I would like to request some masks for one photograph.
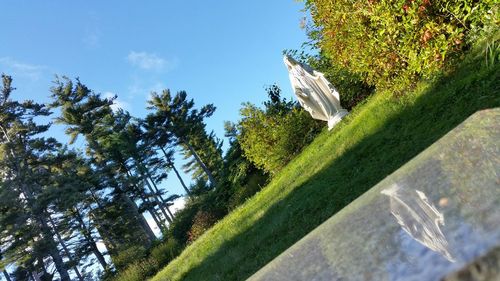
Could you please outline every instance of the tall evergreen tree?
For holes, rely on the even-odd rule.
[[[211,116],[215,112],[215,107],[211,104],[205,105],[199,110],[194,108],[194,99],[188,100],[186,91],[181,91],[172,97],[169,90],[164,90],[161,94],[153,93],[151,99],[147,102],[151,105],[147,108],[155,111],[147,116],[145,124],[147,125],[148,134],[152,139],[156,140],[155,144],[161,148],[163,148],[173,145],[179,145],[182,149],[187,157],[191,157],[195,160],[187,165],[186,170],[189,171],[197,170],[192,166],[195,165],[206,175],[212,186],[217,185],[216,177],[218,172],[222,166],[222,157],[221,144],[217,139],[206,133],[204,119]],[[195,176],[199,176],[199,172],[195,172]]]
[[[38,159],[48,152],[57,149],[58,143],[53,139],[45,139],[37,136],[49,129],[49,125],[38,125],[34,119],[40,117],[47,116],[51,113],[43,105],[37,104],[32,101],[18,102],[10,99],[10,95],[13,90],[11,77],[2,74],[3,86],[0,95],[0,155],[1,192],[9,197],[12,201],[6,202],[7,213],[15,214],[16,225],[8,224],[8,220],[4,220],[0,224],[3,241],[7,240],[5,246],[5,256],[10,257],[18,256],[29,262],[21,265],[26,265],[36,271],[45,268],[43,259],[46,252],[50,256],[62,280],[70,280],[66,265],[54,239],[54,234],[48,222],[46,206],[37,201],[38,197],[44,192],[43,186],[38,182],[45,177],[42,164]],[[41,260],[36,268],[33,263]],[[2,219],[9,218],[2,215]]]
[[[139,244],[140,245],[149,244],[156,238],[135,202],[134,187],[130,182],[126,172],[125,159],[119,160],[115,151],[107,149],[102,142],[111,128],[108,120],[115,118],[111,107],[114,98],[103,98],[98,94],[91,91],[77,79],[75,83],[65,77],[62,81],[57,81],[52,90],[52,106],[61,109],[61,116],[56,118],[56,122],[66,125],[66,132],[70,137],[70,142],[74,142],[78,135],[85,136],[87,153],[92,161],[92,165],[96,167],[101,171],[100,176],[104,179],[102,184],[111,190],[108,194],[110,205],[106,206],[106,213],[94,214],[94,218],[100,223],[113,218],[109,216],[113,213],[121,220],[120,224],[110,224],[110,231],[106,231],[103,226],[99,228],[99,232],[107,233],[111,232],[114,238],[105,240],[111,248],[112,240],[121,248]]]
[[[169,208],[171,202],[167,199],[172,197],[164,198],[165,193],[157,186],[167,177],[167,173],[161,167],[162,160],[157,155],[156,151],[152,148],[154,147],[149,139],[145,137],[146,135],[141,129],[140,120],[128,123],[124,132],[127,145],[127,149],[126,153],[130,158],[136,172],[143,180],[148,187],[151,193],[159,199],[159,206],[168,212],[167,220],[171,221],[169,217],[173,218],[173,215]]]
[[[51,188],[47,194],[48,200],[52,202],[52,207],[53,211],[62,214],[61,219],[64,223],[54,224],[55,229],[62,225],[66,226],[64,231],[69,232],[70,240],[78,240],[74,247],[73,254],[75,262],[87,257],[92,253],[105,271],[109,267],[105,260],[104,256],[98,248],[95,235],[96,228],[90,224],[91,220],[85,217],[96,204],[92,195],[95,192],[94,187],[89,181],[95,173],[84,158],[76,152],[65,148],[59,151],[52,159],[50,166],[50,173],[52,176]],[[60,244],[66,243],[63,238]]]
[[[174,161],[175,160],[174,156],[175,152],[174,137],[171,132],[168,131],[164,128],[156,128],[157,123],[156,122],[157,118],[153,118],[150,114],[146,120],[140,120],[140,127],[144,128],[146,132],[143,132],[142,137],[144,143],[150,146],[155,146],[159,149],[160,153],[163,157],[149,159],[149,165],[159,169],[163,168],[167,170],[172,170],[175,174],[181,185],[188,196],[192,193],[191,192],[181,176],[178,169],[176,167]],[[162,179],[161,175],[158,179]]]
[[[108,159],[112,159],[117,165],[120,173],[127,175],[127,179],[138,197],[142,198],[144,203],[145,209],[149,211],[161,228],[163,224],[156,219],[162,216],[156,212],[155,208],[158,207],[166,220],[171,221],[169,216],[161,199],[161,195],[154,188],[149,178],[150,172],[146,167],[143,159],[151,154],[143,146],[140,150],[139,139],[135,134],[135,125],[131,123],[131,116],[127,113],[120,110],[103,119],[102,122],[107,124],[107,126],[101,126],[99,130],[105,130],[97,134],[99,135],[98,142],[101,143]],[[145,186],[149,192],[144,191]]]

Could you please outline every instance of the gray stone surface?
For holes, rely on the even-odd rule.
[[[413,159],[317,228],[256,273],[248,280],[440,280],[464,267],[500,244],[500,108],[476,113]]]
[[[500,281],[500,247],[496,247],[488,252],[488,253],[478,258],[458,271],[452,273],[443,279],[443,281]]]

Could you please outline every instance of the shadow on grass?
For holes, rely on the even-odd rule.
[[[477,57],[476,61],[464,64],[454,72],[441,79],[397,114],[391,118],[375,133],[364,138],[356,145],[342,154],[272,207],[251,228],[225,243],[213,254],[196,267],[183,275],[182,280],[243,280],[250,276],[319,225],[359,196],[414,157],[478,110],[500,106],[500,73],[498,65],[488,69],[481,66],[481,59]]]

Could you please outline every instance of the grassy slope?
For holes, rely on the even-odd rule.
[[[191,245],[175,260],[155,276],[152,280],[240,280],[245,279],[343,207],[430,145],[477,110],[500,106],[500,73],[498,64],[489,68],[484,66],[484,58],[474,58],[464,64],[460,68],[433,84],[422,84],[413,92],[400,99],[395,99],[388,93],[379,93],[357,109],[331,132],[325,131],[291,163],[264,189],[224,219]]]

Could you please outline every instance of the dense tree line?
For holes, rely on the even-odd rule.
[[[216,110],[212,104],[195,110],[193,100],[188,100],[185,91],[172,96],[168,90],[160,94],[154,94],[151,100],[151,114],[143,120],[135,118],[123,110],[113,110],[111,106],[115,98],[105,98],[91,90],[78,80],[59,79],[51,90],[51,103],[46,105],[28,101],[15,101],[11,95],[14,90],[11,76],[3,75],[0,99],[0,216],[1,267],[5,278],[19,280],[51,280],[56,276],[62,280],[73,278],[84,280],[86,274],[84,266],[97,261],[103,272],[113,272],[125,266],[119,254],[136,247],[148,248],[158,241],[145,217],[148,213],[165,234],[173,219],[171,204],[179,196],[168,194],[158,186],[172,170],[189,196],[191,192],[174,164],[175,149],[180,149],[189,161],[184,170],[203,180],[209,180],[204,188],[208,190],[217,184],[218,171],[222,164],[221,142],[211,133],[206,132],[204,118],[208,117]],[[64,125],[66,134],[70,137],[69,144],[63,144],[53,138],[45,137],[51,125],[39,123],[51,114],[54,109],[61,113],[53,119],[54,123]],[[72,145],[78,137],[85,139],[84,151],[73,149]],[[98,246],[100,240],[106,247],[105,252]]]
[[[108,279],[132,266],[139,266],[144,274],[138,279],[153,273],[177,255],[183,247],[196,239],[221,218],[262,188],[275,171],[258,162],[251,145],[262,147],[262,143],[276,142],[276,146],[266,146],[265,152],[277,157],[282,168],[321,128],[294,103],[281,99],[278,86],[268,88],[269,101],[264,103],[264,110],[248,104],[242,109],[243,119],[236,123],[226,122],[225,127],[229,144],[225,155],[222,150],[222,141],[206,129],[205,120],[215,112],[215,106],[210,104],[197,108],[185,91],[152,93],[148,108],[149,114],[143,119],[133,117],[125,110],[111,108],[116,97],[106,98],[91,90],[77,79],[58,78],[51,89],[51,103],[39,104],[31,100],[19,101],[12,98],[13,89],[11,76],[2,75],[0,106],[0,267],[6,280],[62,280],[95,278],[93,271],[99,266],[100,278]],[[186,207],[174,216],[171,207],[178,195],[168,193],[160,187],[169,174],[175,176],[186,193]],[[52,123],[63,126],[70,140],[66,145],[47,135]],[[258,129],[257,122],[267,122],[266,126],[274,124],[286,132],[277,137]],[[179,153],[187,160],[181,170],[192,175],[192,183],[184,182],[174,159]],[[150,216],[164,235],[157,239],[145,216]],[[79,137],[83,140],[84,147],[76,150],[73,145]],[[60,114],[52,117],[54,111]]]

